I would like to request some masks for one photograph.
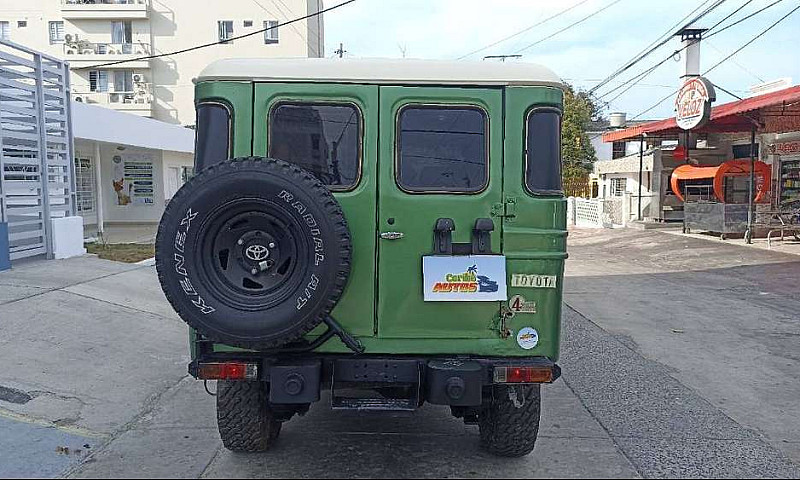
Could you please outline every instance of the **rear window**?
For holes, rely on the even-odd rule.
[[[537,108],[530,111],[526,122],[525,179],[525,184],[529,192],[535,194],[562,194],[561,159],[561,115],[558,110],[549,108]]]
[[[487,113],[478,107],[452,106],[410,106],[401,109],[398,118],[397,161],[397,183],[404,190],[411,192],[448,193],[475,193],[484,190],[488,184]]]
[[[222,162],[230,158],[231,150],[231,111],[226,105],[216,102],[198,103],[196,111],[195,167],[197,171],[209,166]]]
[[[306,103],[279,103],[270,111],[269,132],[269,156],[298,165],[309,171],[332,190],[349,190],[357,185],[360,174],[361,150],[361,114],[358,108],[352,104]]]

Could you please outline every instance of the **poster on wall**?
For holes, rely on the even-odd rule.
[[[151,154],[143,153],[123,153],[112,156],[113,176],[112,181],[114,190],[116,194],[116,205],[128,205],[149,206],[154,205],[155,197],[154,193],[153,158]]]

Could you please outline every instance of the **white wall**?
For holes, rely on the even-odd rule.
[[[157,223],[163,213],[165,203],[165,173],[167,168],[189,166],[193,164],[192,153],[165,151],[153,149],[127,147],[121,151],[116,148],[119,145],[100,143],[100,160],[102,197],[104,221],[108,223]],[[153,161],[154,205],[119,205],[117,192],[113,188],[112,180],[114,175],[114,168],[112,160],[114,156],[129,153],[145,153],[150,155]],[[95,142],[78,140],[75,147],[76,155],[91,157],[95,163]],[[85,224],[97,224],[96,213],[85,216]],[[97,191],[94,198],[98,198]]]
[[[196,51],[150,60],[149,67],[134,68],[135,72],[143,74],[147,83],[153,84],[154,101],[151,112],[153,118],[183,125],[195,124],[193,80],[205,66],[217,59],[236,57],[324,57],[323,18],[318,16],[311,19],[280,27],[278,31],[279,40],[278,44],[265,44],[263,33],[228,44],[213,46]],[[264,20],[288,21],[322,9],[322,0],[204,0],[152,0],[148,19],[132,21],[133,42],[150,43],[153,53],[164,53],[218,41],[218,20],[230,20],[234,22],[234,36],[262,29]],[[78,34],[80,39],[98,43],[111,43],[111,19],[84,19],[64,20],[61,15],[61,0],[0,0],[0,20],[10,21],[10,40],[61,58],[65,57],[63,44],[49,44],[48,21],[63,19],[65,34]],[[85,69],[75,70],[73,65],[72,81],[75,93],[88,91],[88,74]],[[17,28],[17,20],[26,20],[29,24],[24,28]],[[253,22],[252,27],[244,27],[245,19]],[[123,64],[114,68],[127,68]]]

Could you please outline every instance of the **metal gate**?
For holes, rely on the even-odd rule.
[[[8,41],[0,41],[0,222],[7,222],[9,227],[10,256],[12,260],[42,254],[52,257],[51,219],[75,215],[76,207],[68,64],[61,60]]]

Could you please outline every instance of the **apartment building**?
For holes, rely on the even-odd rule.
[[[287,25],[280,25],[288,20],[302,17],[323,9],[321,0],[0,0],[0,37],[70,61],[73,100],[183,125],[194,125],[193,87],[192,80],[208,63],[221,58],[242,57],[323,57],[324,34],[322,15]],[[181,54],[151,59],[136,60],[143,56],[167,53],[255,32],[266,27],[277,27],[249,37]]]

